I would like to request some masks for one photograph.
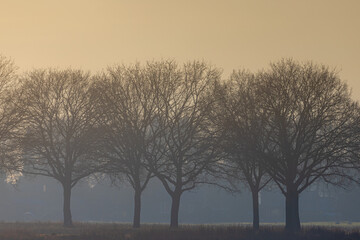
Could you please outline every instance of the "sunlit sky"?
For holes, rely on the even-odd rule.
[[[284,0],[164,0],[6,0],[0,0],[0,54],[12,58],[22,71],[46,67],[73,67],[96,72],[114,64],[141,62],[148,60],[174,59],[181,63],[188,60],[204,60],[223,69],[226,77],[233,69],[244,68],[254,71],[267,67],[270,62],[286,57],[291,57],[300,61],[309,60],[335,67],[340,71],[340,76],[352,87],[354,98],[360,100],[360,0],[304,0],[300,1]]]

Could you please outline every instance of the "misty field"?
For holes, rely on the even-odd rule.
[[[304,224],[301,232],[293,234],[283,232],[283,224],[266,224],[261,227],[259,231],[254,231],[248,224],[228,224],[206,225],[182,225],[177,229],[170,229],[166,224],[144,224],[141,229],[133,229],[130,224],[110,223],[75,223],[73,228],[64,228],[61,223],[3,223],[0,223],[0,239],[13,240],[56,240],[60,239],[67,240],[148,240],[182,240],[186,239],[193,240],[254,240],[284,240],[288,239],[301,240],[355,240],[360,239],[360,223],[347,223],[347,222],[335,224],[331,223],[310,223]]]

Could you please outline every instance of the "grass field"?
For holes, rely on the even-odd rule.
[[[4,222],[0,224],[0,239],[9,240],[110,240],[209,240],[288,240],[286,239],[296,240],[360,240],[360,223],[350,223],[345,222],[339,223],[305,223],[301,232],[291,235],[283,231],[283,224],[263,224],[259,232],[254,232],[248,224],[227,224],[205,225],[182,225],[177,229],[169,229],[168,225],[162,224],[144,224],[141,229],[132,229],[130,224],[94,223],[75,223],[74,228],[64,228],[61,223],[46,223],[42,222],[36,223],[6,223]]]

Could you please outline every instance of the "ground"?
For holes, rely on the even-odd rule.
[[[249,224],[227,224],[205,225],[182,225],[177,229],[169,229],[168,225],[162,224],[144,224],[141,229],[132,229],[130,224],[112,223],[75,223],[73,228],[64,228],[61,223],[47,223],[43,222],[35,223],[6,223],[4,222],[0,224],[0,240],[64,240],[149,240],[211,240],[285,240],[289,239],[294,240],[360,240],[360,223],[351,223],[347,222],[335,223],[304,223],[302,231],[296,234],[284,233],[282,224],[262,224],[260,231],[254,232]]]

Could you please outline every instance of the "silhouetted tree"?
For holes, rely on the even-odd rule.
[[[253,151],[253,145],[257,144],[258,146],[266,144],[266,138],[263,134],[263,127],[264,117],[261,112],[259,104],[256,98],[256,88],[255,75],[244,71],[234,71],[229,80],[225,82],[216,84],[213,95],[216,101],[213,108],[212,122],[221,134],[218,146],[225,153],[223,157],[224,161],[220,162],[220,169],[225,172],[225,178],[229,181],[235,190],[239,187],[234,185],[240,180],[246,184],[252,193],[253,213],[253,229],[259,229],[259,193],[269,182],[271,178],[266,173],[265,169],[259,159],[260,156]]]
[[[359,132],[355,127],[359,125],[359,109],[357,103],[351,100],[347,85],[340,80],[336,72],[323,65],[316,65],[312,63],[301,63],[291,60],[283,60],[271,65],[270,70],[263,72],[259,75],[256,98],[260,105],[261,115],[267,115],[262,119],[267,138],[267,147],[254,145],[263,162],[266,169],[286,198],[286,229],[290,231],[296,231],[300,230],[299,207],[299,194],[316,181],[321,179],[330,184],[341,184],[348,180],[356,180],[352,174],[355,159],[353,154],[358,144]]]
[[[101,157],[107,159],[108,164],[105,170],[114,181],[125,179],[131,185],[134,190],[134,212],[133,227],[137,228],[140,227],[141,197],[142,192],[146,187],[152,175],[145,166],[145,155],[153,138],[153,131],[151,131],[151,125],[154,120],[156,105],[155,103],[156,99],[155,92],[150,82],[145,68],[139,65],[129,66],[130,67],[120,66],[109,69],[106,74],[101,75],[96,82],[94,90],[98,99],[98,109],[101,117],[99,118],[101,127],[105,134],[103,139],[102,146]]]
[[[213,135],[208,118],[212,103],[208,97],[212,84],[219,79],[220,75],[219,71],[201,62],[194,62],[185,64],[181,69],[175,62],[170,61],[168,62],[160,62],[149,64],[148,69],[152,85],[156,91],[157,101],[157,115],[152,125],[152,129],[160,129],[153,144],[153,148],[159,149],[154,155],[153,152],[147,154],[150,169],[162,183],[172,200],[170,226],[173,227],[178,227],[178,216],[180,204],[180,199],[183,192],[193,189],[199,184],[206,182],[204,174],[217,160],[214,156],[214,148],[212,147]]]
[[[72,226],[72,219],[70,206],[71,190],[80,180],[99,170],[98,168],[100,161],[94,158],[96,147],[95,143],[99,137],[100,133],[96,127],[94,106],[93,102],[90,98],[89,87],[89,74],[81,71],[68,69],[63,71],[50,69],[48,70],[35,70],[25,75],[22,80],[22,84],[21,99],[23,103],[23,110],[26,117],[24,134],[20,140],[23,153],[23,159],[25,167],[24,173],[46,176],[53,178],[60,182],[63,188],[63,204],[64,226]]]
[[[18,107],[18,98],[16,68],[14,62],[10,59],[0,55],[0,156],[0,171],[8,175],[10,180],[12,176],[16,175],[23,165],[18,160],[18,152],[14,143],[14,138],[17,134],[19,130],[19,125],[23,119],[22,111]]]

